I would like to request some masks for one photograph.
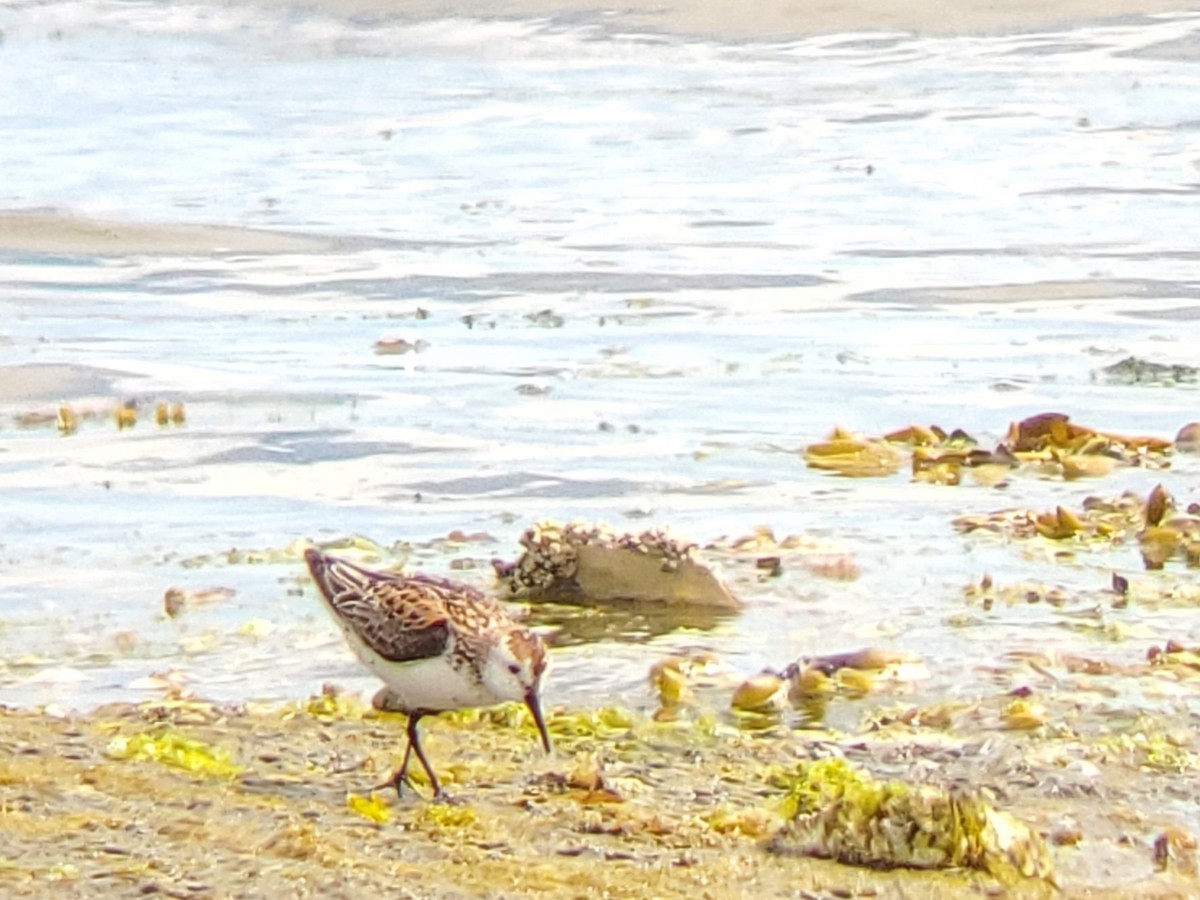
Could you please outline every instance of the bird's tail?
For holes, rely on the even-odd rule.
[[[340,599],[351,596],[358,597],[368,592],[372,584],[387,578],[386,574],[367,569],[343,559],[330,556],[315,548],[310,548],[305,551],[305,560],[313,579],[324,598],[336,608]]]

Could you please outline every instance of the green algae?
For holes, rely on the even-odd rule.
[[[391,820],[392,816],[391,810],[376,793],[373,792],[367,797],[352,793],[348,794],[346,800],[346,807],[364,818],[379,824],[386,824]]]
[[[1166,734],[1139,730],[1132,733],[1124,733],[1101,738],[1092,745],[1097,756],[1111,755],[1126,762],[1135,768],[1168,774],[1184,774],[1196,771],[1200,764],[1200,754],[1188,750],[1182,739]]]
[[[109,757],[116,760],[155,761],[197,775],[220,778],[231,778],[241,773],[242,768],[231,761],[228,755],[215,750],[200,741],[189,738],[172,731],[166,731],[157,734],[149,733],[116,736],[109,741],[106,752]]]

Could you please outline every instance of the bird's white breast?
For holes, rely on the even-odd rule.
[[[360,660],[389,687],[389,708],[404,710],[420,710],[437,711],[494,705],[501,701],[486,686],[476,679],[473,666],[455,666],[449,653],[415,661],[396,663],[385,659],[363,643],[351,629],[344,629],[348,643]]]

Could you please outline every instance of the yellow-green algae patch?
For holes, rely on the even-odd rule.
[[[166,731],[155,734],[143,733],[113,737],[106,749],[107,755],[114,760],[152,760],[194,774],[215,777],[234,777],[242,771],[227,755],[208,746],[200,741],[187,738],[173,731]]]
[[[376,792],[373,792],[367,797],[352,793],[347,796],[346,804],[348,809],[369,820],[381,824],[385,824],[391,820],[392,815],[390,809],[382,800]]]

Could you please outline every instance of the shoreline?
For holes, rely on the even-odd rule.
[[[1111,0],[1064,0],[1051,6],[1020,0],[960,0],[948,14],[945,5],[929,1],[901,4],[888,0],[845,0],[835,3],[807,4],[792,0],[762,0],[733,7],[715,2],[696,3],[685,0],[625,0],[614,8],[589,0],[489,0],[483,4],[461,0],[299,0],[253,0],[258,6],[271,9],[294,8],[341,17],[408,20],[416,23],[450,18],[499,19],[539,18],[585,24],[600,24],[641,31],[732,40],[783,40],[837,33],[908,32],[923,36],[956,36],[1016,33],[1132,19],[1148,15],[1188,12],[1175,0],[1138,0],[1133,4]]]
[[[64,210],[45,208],[0,209],[0,251],[71,255],[120,256],[131,254],[160,255],[211,255],[233,253],[273,254],[278,253],[328,252],[352,241],[292,232],[213,224],[195,225],[178,223],[96,218]]]
[[[659,722],[613,707],[549,712],[555,752],[531,753],[537,737],[520,711],[501,707],[430,718],[425,743],[457,803],[449,806],[373,788],[397,764],[403,745],[403,717],[370,710],[328,688],[322,695],[284,706],[230,705],[180,697],[104,706],[82,716],[0,708],[0,742],[13,749],[0,768],[14,798],[5,811],[3,884],[12,897],[41,897],[53,885],[100,897],[154,894],[200,896],[280,896],[304,881],[316,895],[368,895],[417,879],[422,896],[491,892],[501,885],[520,894],[692,897],[714,889],[722,896],[791,897],[800,889],[823,895],[938,899],[1006,889],[1022,897],[1188,897],[1195,863],[1188,832],[1145,791],[1109,799],[1107,789],[1129,778],[1131,760],[1095,757],[1075,740],[1048,734],[1031,741],[1040,752],[1026,765],[1027,739],[994,733],[986,750],[945,728],[897,725],[865,737],[711,725],[693,714]],[[798,768],[834,749],[856,771],[894,779],[912,758],[925,759],[927,785],[1010,785],[998,806],[1047,835],[1053,846],[1056,888],[1038,878],[957,868],[874,868],[772,849],[789,824],[783,803]],[[1078,777],[1059,762],[1080,755],[1100,761],[1104,791],[1043,796],[1044,782]],[[1156,870],[1151,862],[1157,834],[1176,840],[1178,851]],[[1130,802],[1141,809],[1136,825],[1120,812]],[[1166,774],[1148,778],[1138,779],[1160,790]]]

